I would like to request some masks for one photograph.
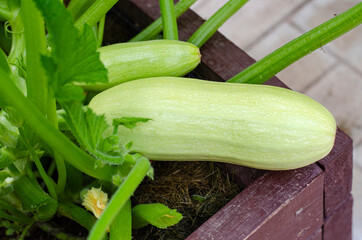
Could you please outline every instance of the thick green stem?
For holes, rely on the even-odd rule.
[[[96,0],[92,5],[92,6],[88,8],[86,12],[76,20],[75,25],[78,28],[82,28],[84,24],[88,24],[89,26],[93,26],[97,24],[108,11],[116,4],[118,0]]]
[[[248,0],[230,0],[214,14],[191,36],[188,41],[188,42],[192,43],[197,46],[200,47],[217,31],[219,27],[242,7]]]
[[[48,191],[52,197],[56,200],[57,200],[57,195],[55,189],[55,185],[54,187],[53,183],[50,178],[46,173],[35,151],[26,138],[26,135],[22,129],[23,128],[19,128],[20,136],[23,141],[22,141],[30,153],[31,157],[35,164],[43,180],[47,187]]]
[[[22,14],[22,18],[24,26],[24,30],[26,51],[27,92],[28,97],[39,109],[42,113],[46,113],[47,99],[47,79],[43,68],[41,62],[40,56],[46,53],[46,38],[44,25],[43,20],[41,14],[37,8],[32,0],[22,0],[21,3]]]
[[[13,216],[6,213],[0,210],[0,218],[2,218],[12,221],[22,223],[31,223],[32,221],[26,218],[22,218]]]
[[[13,153],[8,150],[4,147],[1,147],[0,150],[0,168],[1,170],[11,164],[17,160],[18,160],[14,155]]]
[[[24,68],[25,46],[24,29],[23,22],[19,13],[19,0],[12,1],[8,0],[8,5],[13,14],[13,18],[9,20],[5,26],[7,32],[11,33],[12,37],[12,42],[10,52],[8,56],[8,62],[15,77],[13,79],[17,87],[25,94],[26,92],[26,85],[25,81],[22,77],[24,74]],[[11,31],[9,27],[9,26],[11,26]]]
[[[162,18],[160,17],[151,24],[146,28],[130,40],[128,41],[133,42],[142,41],[154,39],[162,30]],[[182,14],[188,10],[190,6],[196,2],[196,0],[181,0],[176,4],[174,8],[175,10],[175,14],[176,18],[180,17]]]
[[[163,33],[164,39],[177,40],[178,40],[178,36],[177,23],[174,8],[173,0],[159,0],[163,29]]]
[[[34,219],[42,221],[47,220],[53,217],[56,212],[57,206],[57,201],[52,198],[41,188],[39,184],[35,179],[31,179],[25,175],[15,180],[13,186],[14,186],[14,190],[19,199],[21,200],[23,209],[30,212],[34,213]]]
[[[13,163],[7,166],[7,167],[11,173],[12,175],[17,176],[21,175],[21,174],[14,164]]]
[[[87,229],[90,230],[96,221],[96,219],[91,213],[80,207],[72,203],[68,202],[64,202],[59,204],[57,212],[57,213],[74,221],[78,223]]]
[[[12,18],[13,16],[11,12],[7,11],[7,10],[2,8],[1,6],[0,9],[0,20],[2,21],[6,21]]]
[[[303,57],[349,31],[355,27],[362,23],[362,2],[352,8],[315,28],[295,39],[286,44],[247,68],[243,71],[232,78],[228,80],[228,82],[243,83],[248,83],[259,84],[263,83],[279,72],[299,59]]]
[[[66,183],[67,173],[65,163],[63,158],[60,153],[56,150],[52,153],[54,154],[54,158],[57,168],[58,175],[58,179],[56,189],[58,194],[61,194],[64,190]],[[54,96],[53,98],[53,93],[50,89],[48,95],[47,115],[48,119],[48,120],[56,129],[60,129],[58,127],[58,119],[56,109],[56,102]]]
[[[137,161],[135,165],[124,181],[113,195],[109,203],[104,211],[101,216],[93,227],[88,237],[88,240],[100,240],[114,219],[132,195],[138,186],[146,175],[150,167],[150,163],[148,159],[141,157]]]
[[[82,190],[83,186],[83,174],[79,170],[75,168],[71,165],[67,163],[66,162],[67,176],[66,182],[67,184],[67,190],[72,198],[76,200],[79,196],[79,192]]]
[[[22,20],[19,14],[19,12],[20,6],[18,1],[7,0],[8,7],[12,14],[12,18],[8,21],[9,25],[6,25],[5,24],[6,31],[10,32],[12,35],[12,46],[8,59],[9,63],[16,63],[16,59],[21,56],[24,52],[25,48],[24,37],[24,33],[23,35],[24,28]],[[10,31],[9,24],[11,26],[11,30]]]
[[[17,11],[19,9],[20,5],[20,0],[6,0],[8,8],[11,12]]]
[[[79,18],[79,16],[84,12],[82,12],[83,10],[88,8],[96,0],[72,0],[67,7],[67,9],[73,16],[75,20]]]
[[[0,98],[5,104],[13,107],[20,113],[21,113],[26,122],[41,139],[53,149],[59,152],[64,158],[67,161],[76,168],[85,173],[96,178],[108,181],[112,181],[112,175],[117,174],[117,167],[106,165],[102,167],[95,168],[96,160],[79,148],[65,136],[49,123],[45,117],[41,113],[32,103],[32,102],[25,98],[23,94],[19,91],[4,70],[0,68]]]
[[[56,187],[56,190],[57,194],[62,194],[65,188],[67,176],[66,168],[64,159],[63,158],[60,153],[56,151],[55,153],[54,151],[54,158],[56,163],[58,175],[58,179]]]
[[[117,215],[110,226],[109,236],[110,240],[131,240],[132,238],[132,215],[131,202],[129,199]]]
[[[23,221],[31,223],[33,220],[26,215],[21,212],[14,207],[10,204],[2,200],[0,200],[0,209],[5,209],[10,212],[13,216],[23,219]]]
[[[36,179],[36,177],[34,173],[32,167],[32,163],[34,162],[28,161],[27,160],[25,168],[26,172],[26,173],[30,178],[35,179]]]

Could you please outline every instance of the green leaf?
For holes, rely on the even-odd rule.
[[[4,148],[0,148],[0,170],[1,170],[9,165],[15,161],[15,159],[13,155],[3,147]]]
[[[41,12],[45,20],[47,30],[49,34],[49,39],[51,50],[49,56],[42,56],[42,63],[50,80],[49,83],[54,92],[54,96],[61,101],[79,100],[84,98],[81,87],[69,85],[76,82],[89,83],[107,82],[107,71],[100,59],[97,50],[97,42],[94,34],[92,30],[89,26],[85,25],[81,31],[74,26],[74,21],[72,16],[58,0],[34,0],[37,6]]]
[[[58,208],[58,213],[78,223],[87,229],[90,230],[94,223],[95,223],[96,219],[92,214],[81,207],[70,202],[60,202]]]
[[[36,180],[30,178],[26,176],[22,176],[16,180],[13,184],[14,185],[14,189],[19,198],[22,202],[22,205],[25,210],[33,212],[37,219],[42,220],[47,220],[54,216],[58,206],[58,202],[52,198],[46,193],[44,191],[36,181]]]
[[[1,48],[0,49],[0,75],[4,75],[11,76],[11,71],[8,63],[7,58],[5,54]],[[5,103],[4,103],[6,99],[2,99],[2,97],[0,94],[0,108],[5,106]]]
[[[67,102],[74,100],[79,101],[83,100],[85,96],[83,94],[83,89],[77,86],[69,84],[67,84],[57,88],[57,90],[54,95],[54,97],[60,101]]]
[[[193,195],[191,195],[191,199],[200,203],[202,203],[206,201],[207,197],[195,194]]]
[[[7,58],[5,54],[1,48],[0,49],[0,67],[5,73],[10,75],[11,73],[11,71],[8,63]]]
[[[103,115],[99,116],[93,113],[91,109],[82,107],[84,106],[79,102],[70,102],[61,104],[67,114],[62,113],[62,115],[80,146],[97,159],[103,164],[122,164],[124,161],[124,156],[128,154],[129,149],[126,147],[119,147],[119,138],[117,135],[105,134],[105,131],[110,128]]]
[[[147,118],[131,117],[123,117],[121,118],[117,118],[113,119],[113,126],[115,127],[119,125],[121,125],[127,128],[131,129],[135,128],[137,124],[143,122],[147,122],[152,119]]]
[[[176,209],[170,209],[166,206],[162,204],[158,203],[154,203],[152,204],[141,204],[136,206],[132,208],[132,227],[136,229],[141,228],[149,224],[163,229],[174,225],[178,223],[182,218],[182,214],[178,213]]]
[[[16,147],[19,135],[18,129],[10,123],[8,119],[9,117],[6,113],[5,111],[0,110],[0,147],[1,145],[12,148]]]
[[[13,183],[14,179],[9,173],[4,170],[2,171],[0,171],[0,197],[3,196],[4,196],[12,192],[13,192]]]
[[[6,113],[5,115],[8,122],[14,127],[18,128],[22,127],[24,123],[24,119],[22,115],[17,112],[17,110],[10,106],[7,106],[3,108]],[[10,129],[14,131],[18,131],[12,128],[8,127],[6,128]]]

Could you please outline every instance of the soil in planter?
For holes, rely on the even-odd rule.
[[[241,187],[232,181],[232,176],[230,176],[220,170],[217,163],[207,162],[153,162],[152,164],[155,170],[155,177],[154,181],[146,180],[143,183],[137,190],[132,201],[133,204],[144,203],[163,203],[172,209],[176,209],[183,214],[183,219],[176,225],[167,229],[160,229],[150,226],[134,231],[133,236],[136,240],[157,240],[161,239],[174,240],[180,240],[186,238],[234,197],[242,191]]]

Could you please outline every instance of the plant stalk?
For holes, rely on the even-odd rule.
[[[40,56],[46,54],[46,41],[45,30],[43,20],[40,12],[37,8],[32,0],[22,0],[21,3],[22,15],[22,19],[24,26],[24,30],[26,53],[27,91],[27,95],[30,100],[37,106],[42,113],[46,113],[47,99],[47,80],[44,69],[42,67]]]
[[[60,202],[57,211],[57,213],[74,221],[78,223],[82,226],[89,230],[90,230],[96,221],[96,219],[92,214],[81,207],[69,202]]]
[[[79,148],[65,136],[53,126],[48,121],[34,105],[32,102],[25,98],[23,94],[18,90],[10,78],[4,70],[0,68],[0,98],[6,105],[14,107],[19,113],[21,113],[26,122],[40,138],[52,148],[57,150],[64,158],[67,161],[76,168],[85,173],[96,178],[108,181],[112,181],[112,175],[117,174],[117,167],[106,165],[102,167],[95,168],[96,164],[96,160]]]
[[[129,42],[133,42],[149,40],[156,38],[156,37],[162,30],[163,29],[162,24],[162,18],[160,17],[151,24],[146,28],[130,40],[129,41]],[[175,14],[176,18],[180,17],[180,16],[190,8],[190,6],[196,2],[196,0],[181,0],[174,6]]]
[[[30,223],[33,221],[31,220],[30,220],[26,218],[14,217],[16,216],[10,215],[6,213],[1,210],[0,211],[0,218],[6,219],[10,221],[22,223]]]
[[[163,33],[164,39],[174,40],[178,40],[177,20],[176,19],[174,8],[173,0],[159,0],[163,29]]]
[[[71,0],[68,6],[67,5],[67,10],[72,14],[75,20],[79,18],[79,16],[84,12],[81,12],[85,9],[86,9],[91,6],[92,3],[94,3],[94,0]]]
[[[109,235],[110,240],[131,240],[132,238],[132,214],[131,203],[130,199],[129,199],[122,208],[115,218],[110,226],[110,230]]]
[[[48,191],[52,197],[56,200],[57,200],[57,196],[56,192],[55,187],[52,180],[50,178],[46,173],[35,151],[26,138],[26,135],[22,129],[23,128],[19,128],[20,134],[21,139],[22,139],[24,144],[30,153],[31,157],[35,164],[43,180],[47,187]]]
[[[135,165],[128,175],[124,181],[113,195],[105,210],[91,230],[87,240],[100,240],[114,219],[129,199],[143,179],[147,174],[150,167],[150,163],[148,159],[144,157],[140,157],[137,161]]]
[[[56,189],[58,194],[60,194],[64,191],[66,183],[67,173],[64,159],[59,152],[55,149],[53,149],[54,160],[56,164],[58,175],[57,184]],[[53,93],[51,89],[50,88],[48,94],[47,99],[48,97],[47,104],[47,117],[49,122],[57,129],[59,129],[56,108],[56,102]]]
[[[92,27],[96,25],[111,8],[116,4],[118,0],[97,0],[86,10],[87,11],[83,14],[76,20],[75,25],[78,28],[82,28],[84,24],[87,24]]]
[[[297,38],[289,42],[280,48],[271,53],[228,80],[228,82],[243,83],[262,84],[279,72],[296,61],[333,40],[346,33],[362,23],[362,3],[359,3],[350,9],[326,22],[320,25]]]
[[[230,0],[222,7],[206,21],[201,26],[188,40],[188,42],[192,43],[200,48],[218,29],[222,24],[223,24],[243,6],[248,0]]]
[[[104,15],[101,20],[100,20],[98,24],[97,41],[97,48],[100,48],[102,45],[104,32],[105,22],[106,17]]]
[[[2,21],[6,21],[12,18],[13,16],[11,12],[7,11],[7,10],[2,8],[1,6],[0,9],[0,20]]]

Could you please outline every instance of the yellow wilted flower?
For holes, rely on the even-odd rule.
[[[92,187],[84,196],[84,199],[82,204],[85,208],[93,213],[96,218],[99,218],[102,213],[106,207],[106,206],[108,202],[108,197],[107,193],[103,192],[100,188],[96,188]]]

